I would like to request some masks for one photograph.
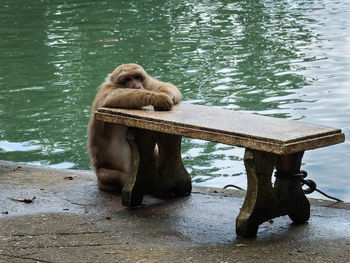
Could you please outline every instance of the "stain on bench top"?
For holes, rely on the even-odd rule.
[[[216,107],[182,103],[177,105],[170,111],[153,111],[153,107],[140,110],[133,110],[110,108],[101,108],[95,113],[96,119],[117,124],[174,134],[248,148],[271,152],[278,154],[286,154],[318,148],[336,144],[344,142],[345,138],[344,134],[339,129],[326,126],[311,124],[299,121],[270,117],[230,110],[222,109]]]

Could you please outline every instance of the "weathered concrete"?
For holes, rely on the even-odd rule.
[[[130,210],[122,206],[120,196],[102,192],[97,189],[94,175],[90,172],[41,168],[16,163],[0,162],[0,262],[283,262],[350,262],[350,203],[338,204],[326,201],[312,200],[311,217],[308,224],[294,226],[288,217],[280,217],[269,223],[261,225],[256,239],[237,239],[235,232],[235,219],[243,202],[244,193],[237,191],[195,187],[192,194],[188,197],[165,201],[146,196],[143,208]],[[36,196],[31,204],[13,200],[31,199]]]
[[[252,149],[284,155],[302,151],[324,147],[344,142],[345,136],[340,129],[298,121],[258,115],[208,106],[181,103],[174,106],[171,111],[153,111],[147,108],[144,110],[139,110],[111,108],[101,108],[95,112],[96,119],[117,124],[183,136],[217,142]]]

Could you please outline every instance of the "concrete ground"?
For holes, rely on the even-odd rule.
[[[350,204],[315,200],[310,200],[312,204],[311,218],[306,225],[292,225],[288,217],[281,217],[260,226],[256,239],[246,239],[238,238],[235,233],[235,219],[243,202],[244,193],[239,191],[195,187],[192,194],[188,197],[165,201],[146,196],[142,209],[127,209],[122,206],[120,196],[99,191],[96,186],[95,176],[91,172],[53,169],[25,165],[17,163],[0,161],[0,262],[190,262],[350,262]]]

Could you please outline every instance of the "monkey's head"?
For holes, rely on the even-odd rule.
[[[119,66],[111,73],[107,79],[109,83],[119,87],[134,89],[144,89],[144,86],[143,81],[144,81],[146,77],[146,73],[142,67],[136,64],[124,64]]]

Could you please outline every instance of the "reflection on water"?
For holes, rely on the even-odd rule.
[[[22,1],[2,0],[0,7],[0,159],[79,169],[89,169],[89,162],[86,150],[86,128],[90,109],[97,87],[108,73],[121,63],[134,62],[141,64],[152,75],[166,81],[172,81],[182,90],[185,101],[199,104],[212,105],[224,108],[304,121],[338,127],[350,136],[350,75],[350,39],[348,34],[350,27],[347,1],[278,1],[272,0],[250,1],[155,1],[70,1],[63,4],[58,1]],[[245,188],[246,180],[242,160],[244,149],[215,143],[184,138],[182,151],[185,164],[197,184],[220,186],[233,183]],[[350,201],[350,183],[347,165],[350,155],[350,147],[348,139],[344,144],[306,152],[303,167],[318,184],[321,189]]]

